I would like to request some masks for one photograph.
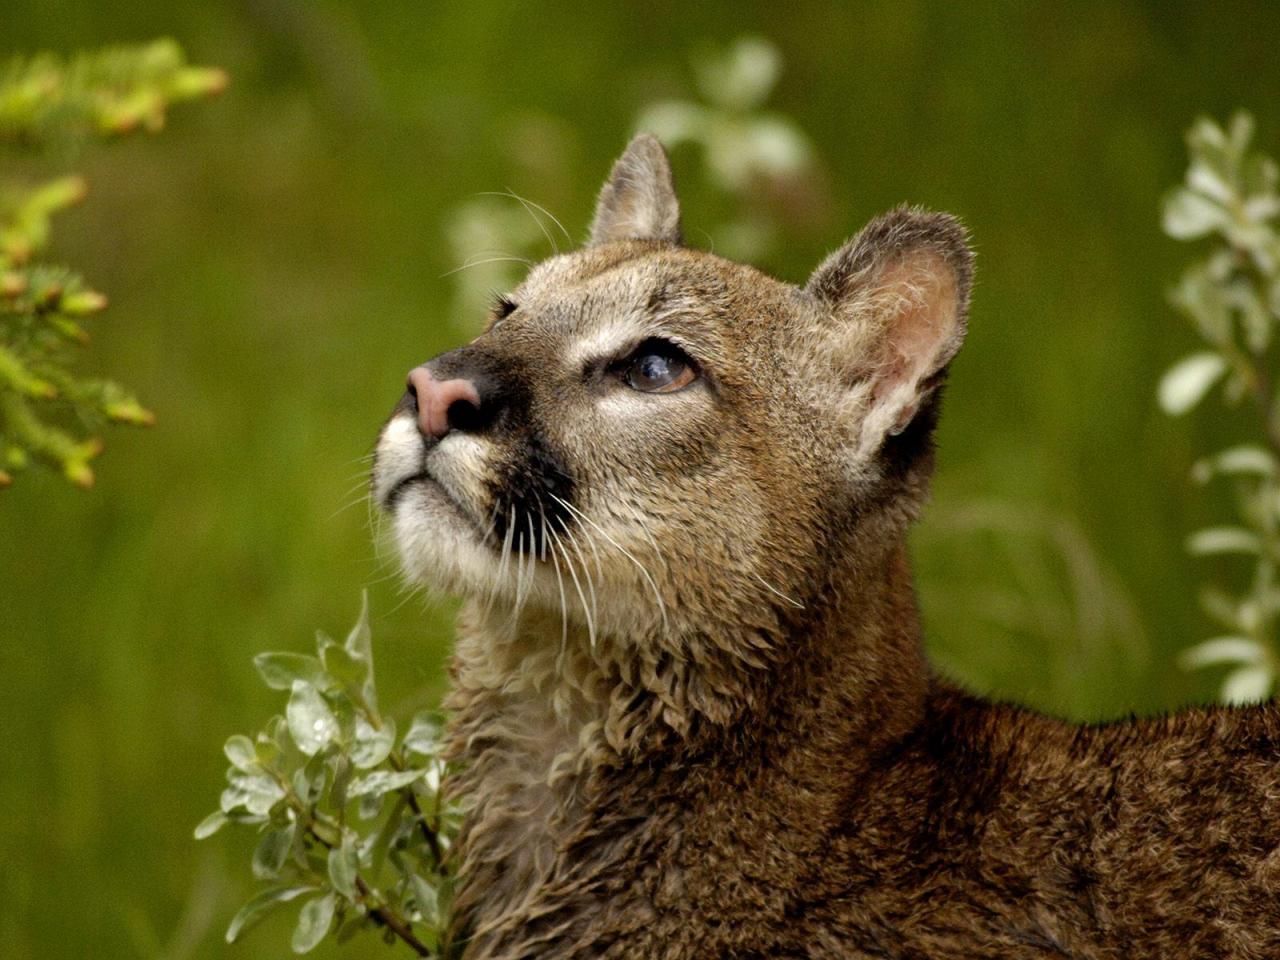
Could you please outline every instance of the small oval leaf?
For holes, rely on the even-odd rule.
[[[258,772],[258,760],[254,743],[245,735],[232,735],[224,745],[224,754],[232,765],[238,769],[247,773]]]
[[[259,880],[272,880],[277,878],[292,848],[296,834],[297,826],[295,821],[284,826],[266,831],[255,849],[251,863],[253,875]]]
[[[429,772],[424,769],[412,769],[398,772],[378,771],[352,781],[348,791],[348,797],[353,799],[368,795],[381,795],[407,786],[423,778]]]
[[[1191,554],[1199,556],[1229,553],[1258,554],[1262,551],[1261,541],[1257,534],[1244,528],[1232,527],[1213,527],[1194,532],[1187,540],[1187,549]]]
[[[321,897],[309,901],[303,905],[298,922],[293,933],[291,945],[294,952],[300,954],[306,953],[313,949],[327,934],[332,923],[337,900],[332,892]]]
[[[199,841],[214,834],[230,821],[223,811],[218,810],[208,816],[198,824],[194,831],[194,838]]]
[[[298,747],[306,756],[313,756],[331,742],[339,734],[339,725],[336,717],[314,686],[301,680],[293,680],[292,692],[286,711],[286,716],[291,736]]]
[[[321,688],[329,687],[332,682],[316,657],[288,652],[265,652],[254,657],[254,663],[264,681],[271,689],[290,691],[294,682],[300,680]]]
[[[1166,372],[1159,383],[1158,398],[1161,408],[1167,413],[1175,416],[1183,414],[1194,408],[1218,379],[1225,373],[1227,366],[1225,359],[1219,354],[1206,351],[1186,357]]]
[[[225,934],[226,943],[234,943],[242,934],[262,920],[270,911],[284,903],[317,889],[313,886],[295,886],[268,889],[255,896],[240,909],[230,923]]]
[[[1254,665],[1240,668],[1229,674],[1224,680],[1221,691],[1222,699],[1228,704],[1241,705],[1259,702],[1267,698],[1272,688],[1273,676],[1269,666]]]
[[[335,889],[345,897],[354,901],[358,896],[356,881],[359,867],[358,856],[354,843],[349,834],[344,836],[342,845],[331,849],[328,856],[328,874]]]
[[[1205,641],[1182,652],[1178,658],[1179,666],[1188,670],[1226,663],[1241,664],[1258,664],[1264,661],[1265,653],[1255,641],[1241,636],[1222,636]]]

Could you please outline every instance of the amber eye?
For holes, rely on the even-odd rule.
[[[622,381],[631,388],[643,392],[664,393],[676,391],[692,382],[696,377],[696,371],[693,363],[678,347],[665,341],[651,340],[642,345],[621,364],[620,372]]]

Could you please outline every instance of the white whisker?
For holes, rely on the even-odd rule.
[[[514,262],[523,264],[526,266],[532,266],[532,262],[526,258],[507,256],[496,256],[467,262],[441,275],[440,279],[446,278],[463,270],[490,263],[499,262]]]
[[[543,206],[516,194],[509,187],[505,192],[493,191],[485,192],[479,195],[508,196],[517,200],[526,205],[526,208],[530,206],[544,214],[557,226],[564,235],[567,241],[572,247],[574,240],[563,224],[556,216]]]
[[[594,619],[588,606],[586,597],[566,547],[560,537],[550,528],[546,528],[552,539],[553,546],[560,551],[579,598],[588,627],[589,644],[593,650],[596,643],[596,636]]]
[[[658,605],[662,619],[664,632],[670,633],[670,626],[666,606],[655,580],[647,569],[637,558],[582,512],[554,494],[548,493],[552,498],[592,527],[607,541],[617,549],[638,568],[652,590]]]
[[[576,538],[566,531],[565,539],[572,546],[582,565],[582,573],[587,582],[591,598],[591,610],[587,612],[584,603],[584,611],[587,615],[592,646],[595,644],[595,635],[594,624],[598,619],[597,593],[594,580],[591,576],[586,558],[579,545]],[[599,557],[596,553],[597,568],[599,573]],[[590,531],[586,532],[590,535]]]
[[[556,573],[560,599],[562,618],[562,633],[560,654],[562,658],[567,650],[568,640],[567,600],[562,575],[556,554],[552,552],[551,557]],[[549,531],[540,499],[539,506],[541,517],[542,543],[544,558],[550,546]]]

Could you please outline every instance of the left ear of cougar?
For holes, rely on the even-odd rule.
[[[877,449],[888,437],[903,433],[937,390],[964,338],[972,273],[972,256],[962,224],[950,215],[903,207],[876,218],[845,246],[828,257],[813,274],[805,288],[831,312],[834,323],[819,334],[820,352],[833,364],[842,389],[836,412],[856,431],[860,451]]]
[[[614,165],[600,193],[591,229],[590,245],[629,240],[654,240],[677,244],[681,242],[680,210],[668,157],[661,143],[652,135],[640,134],[633,139]]]

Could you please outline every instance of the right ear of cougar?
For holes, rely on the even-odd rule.
[[[655,240],[676,244],[681,242],[680,212],[668,157],[661,143],[650,134],[640,134],[633,139],[615,164],[599,196],[591,230],[590,245],[629,240]]]
[[[972,256],[962,224],[950,215],[902,207],[873,220],[857,236],[822,262],[805,287],[830,313],[816,339],[821,358],[832,365],[839,383],[836,413],[854,435],[859,452],[877,450],[888,438],[903,433],[936,392],[964,338],[972,273]]]

